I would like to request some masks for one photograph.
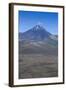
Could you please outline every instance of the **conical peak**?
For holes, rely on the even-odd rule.
[[[43,26],[37,24],[34,28],[38,30],[41,29],[43,29]]]

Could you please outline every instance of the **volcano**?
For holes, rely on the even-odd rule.
[[[46,29],[39,25],[37,25],[32,28],[23,33],[20,32],[19,35],[19,44],[20,52],[22,52],[22,51],[26,53],[31,52],[29,53],[33,52],[36,53],[34,52],[38,53],[41,52],[41,53],[45,52],[46,54],[46,50],[48,54],[49,52],[49,55],[51,50],[52,54],[54,53],[52,52],[55,52],[55,48],[57,48],[58,44],[58,39],[57,35],[53,35],[46,30]],[[53,49],[54,51],[52,51]]]
[[[19,33],[19,39],[22,40],[20,39],[25,40],[36,40],[34,41],[40,40],[44,40],[50,38],[51,35],[53,35],[46,30],[46,29],[39,25],[37,25],[32,28],[23,33]]]

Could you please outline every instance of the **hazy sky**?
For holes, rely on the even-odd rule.
[[[53,13],[55,12],[51,13],[53,12],[42,12],[28,11],[19,11],[18,22],[19,20],[19,32],[24,32],[30,29],[34,26],[38,24],[40,24],[49,32],[53,34],[58,34],[58,13]]]

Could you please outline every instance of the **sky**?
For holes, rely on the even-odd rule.
[[[40,24],[49,32],[52,34],[58,34],[58,13],[52,12],[44,12],[30,11],[19,11],[19,12],[18,16],[19,14],[18,19],[18,28],[19,32],[24,32],[34,27],[35,25]]]

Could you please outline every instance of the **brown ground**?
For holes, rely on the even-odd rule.
[[[51,55],[37,54],[20,54],[19,57],[19,79],[32,78],[36,78],[49,77],[57,77],[58,75],[58,60],[56,55]]]

